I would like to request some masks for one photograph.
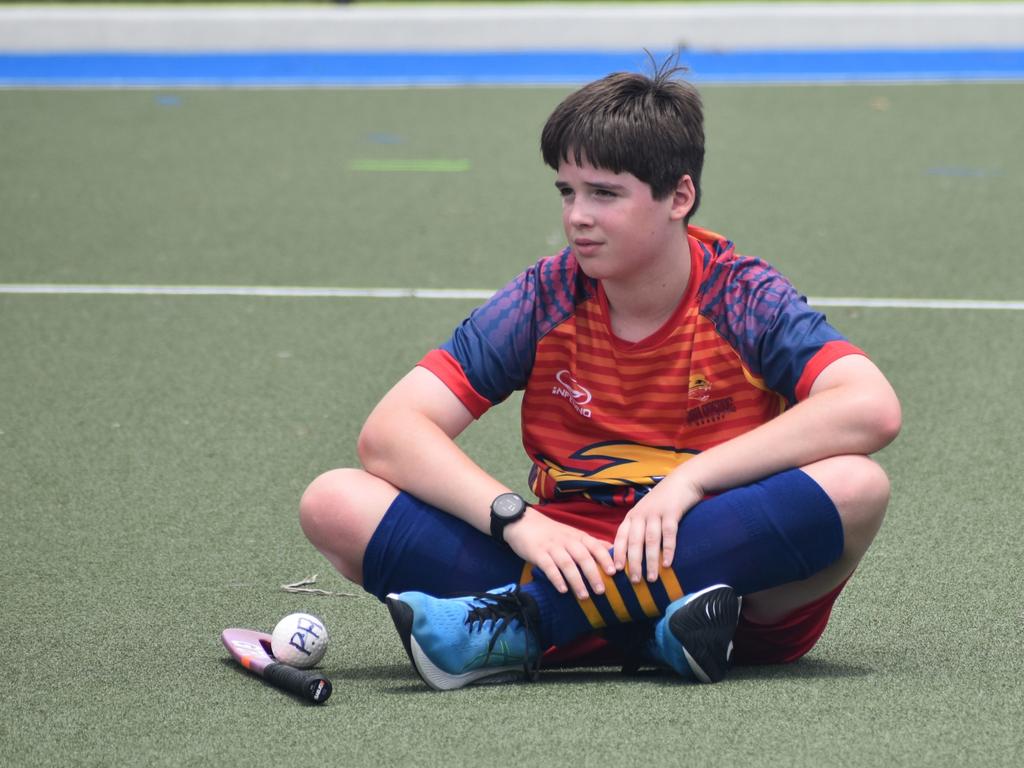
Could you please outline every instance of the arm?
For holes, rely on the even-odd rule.
[[[853,354],[834,361],[818,375],[807,399],[765,424],[695,456],[668,475],[631,510],[620,527],[615,540],[615,565],[620,570],[628,563],[635,580],[639,578],[642,555],[647,554],[649,580],[656,578],[660,559],[666,566],[673,561],[678,524],[687,511],[708,493],[721,492],[793,467],[801,467],[831,456],[856,454],[866,455],[881,449],[895,438],[901,426],[900,404],[891,386],[876,366],[865,357]]]
[[[367,471],[464,521],[490,535],[489,509],[494,497],[510,490],[488,474],[464,453],[453,440],[474,420],[472,414],[436,375],[418,366],[400,380],[371,412],[359,436],[358,449],[361,462]],[[587,595],[583,577],[599,592],[604,591],[600,571],[615,573],[608,551],[609,545],[568,526],[557,523],[531,507],[522,519],[506,528],[506,540],[519,556],[541,568],[555,587],[564,592],[570,586],[577,595]]]
[[[490,501],[497,495],[509,489],[490,477],[457,446],[454,440],[474,420],[469,411],[436,376],[423,368],[417,367],[404,376],[384,397],[370,414],[359,436],[358,451],[361,462],[367,471],[435,506],[442,508],[482,531],[489,530],[488,512]]]

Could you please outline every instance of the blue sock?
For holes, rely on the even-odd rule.
[[[583,634],[606,626],[657,619],[674,599],[717,583],[730,584],[741,596],[811,576],[837,560],[843,551],[844,535],[838,512],[830,498],[810,477],[800,470],[790,470],[702,501],[682,518],[677,537],[678,546],[671,568],[662,568],[658,581],[632,584],[624,572],[605,578],[605,595],[592,594],[588,600],[578,601],[572,593],[559,594],[539,569],[534,568],[534,581],[522,588],[539,606],[542,644],[564,645]]]
[[[519,581],[524,571],[524,561],[508,549],[463,521],[402,491],[385,514],[367,545],[363,560],[363,588],[381,600],[389,593],[415,590],[438,596],[460,596]]]

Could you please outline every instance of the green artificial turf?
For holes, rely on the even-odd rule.
[[[1024,312],[833,308],[828,316],[886,370],[904,402],[905,432],[878,457],[893,478],[893,500],[881,535],[842,597],[820,645],[795,666],[737,669],[724,684],[699,688],[658,674],[627,679],[611,669],[544,673],[540,683],[429,693],[412,671],[385,610],[372,598],[286,594],[278,586],[318,572],[322,588],[359,595],[302,538],[295,511],[303,487],[322,470],[355,463],[355,434],[375,400],[473,307],[465,300],[0,295],[0,542],[0,641],[11,659],[0,694],[0,765],[273,765],[322,761],[344,766],[670,764],[709,766],[1017,766],[1022,758],[1021,584],[1023,479],[1018,469]],[[536,150],[538,126],[564,92],[557,89],[0,92],[0,283],[496,287],[526,264],[561,245],[557,194]],[[812,296],[1024,298],[1017,254],[1022,228],[1024,85],[707,88],[709,150],[700,223],[731,235],[744,251],[767,256]],[[323,617],[334,638],[324,665],[336,688],[326,707],[309,707],[261,683],[230,662],[217,636],[228,625],[270,629],[280,616],[303,609]],[[515,401],[496,409],[460,439],[465,448],[502,481],[526,490]],[[354,170],[357,161],[469,161],[457,172]]]

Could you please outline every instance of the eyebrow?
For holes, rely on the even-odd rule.
[[[596,189],[600,189],[618,192],[625,192],[626,186],[608,182],[588,182],[584,181],[584,186]],[[566,182],[559,180],[555,180],[555,187],[560,190],[571,188],[571,185]]]

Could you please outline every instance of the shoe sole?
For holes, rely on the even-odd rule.
[[[418,675],[428,687],[439,691],[456,690],[472,683],[494,683],[514,681],[522,676],[522,667],[518,666],[472,670],[461,674],[448,673],[434,664],[419,645],[412,633],[414,614],[412,607],[400,600],[398,594],[389,594],[386,598],[387,607],[409,658]]]
[[[730,586],[714,585],[694,594],[687,603],[675,612],[669,620],[669,628],[674,637],[680,642],[685,658],[694,676],[702,683],[713,683],[721,681],[727,675],[733,647],[732,639],[739,619],[741,599]]]

